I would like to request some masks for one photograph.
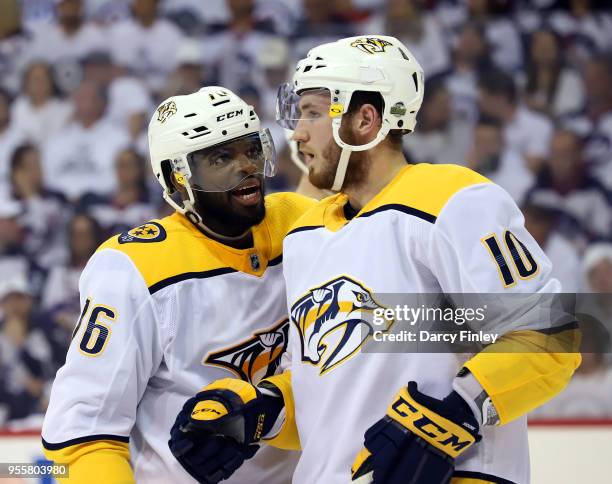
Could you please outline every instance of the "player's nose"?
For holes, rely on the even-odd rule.
[[[238,159],[238,164],[240,171],[248,175],[257,173],[258,169],[258,165],[255,160],[252,159],[244,154],[241,154]]]
[[[299,120],[293,132],[291,140],[298,142],[306,142],[309,138],[309,134],[305,126],[305,120]]]

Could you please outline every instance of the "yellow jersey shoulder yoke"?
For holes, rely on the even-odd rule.
[[[254,247],[244,249],[235,249],[209,238],[201,232],[181,214],[175,213],[162,219],[150,221],[121,234],[110,238],[98,248],[98,252],[107,249],[115,250],[126,254],[132,261],[144,280],[151,293],[179,281],[192,278],[204,278],[234,272],[242,272],[259,277],[263,275],[267,267],[279,264],[282,260],[282,241],[292,224],[306,211],[315,204],[315,200],[293,193],[276,193],[265,197],[266,214],[264,220],[253,228]]]

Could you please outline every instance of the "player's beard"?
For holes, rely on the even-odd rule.
[[[230,237],[239,236],[254,226],[262,222],[265,216],[264,189],[263,179],[261,187],[261,202],[251,207],[236,206],[232,204],[230,192],[204,192],[194,190],[195,209],[202,218],[204,224],[216,233]]]
[[[321,170],[315,170],[311,169],[309,172],[309,180],[316,188],[329,190],[333,185],[342,149],[336,143],[332,138],[322,153],[323,162]],[[367,151],[363,151],[359,152],[353,151],[350,156],[347,171],[343,181],[342,190],[360,186],[365,180],[369,172],[371,161]],[[347,127],[343,124],[339,130],[340,138],[345,142],[354,146],[364,144],[355,134],[351,127]]]

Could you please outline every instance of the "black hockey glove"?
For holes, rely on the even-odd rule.
[[[478,434],[479,426],[468,404],[454,391],[442,400],[435,399],[417,391],[417,382],[409,382],[407,387],[400,390],[387,410],[387,414],[365,432],[365,446],[360,452],[354,462],[351,471],[353,482],[383,484],[445,484],[449,483],[454,470],[455,459],[482,438]]]
[[[171,430],[171,437],[168,443],[171,451],[187,472],[198,481],[205,484],[215,484],[230,477],[246,460],[254,456],[259,447],[258,442],[271,428],[283,407],[283,398],[261,393],[258,388],[242,380],[228,378],[215,381],[185,403]]]

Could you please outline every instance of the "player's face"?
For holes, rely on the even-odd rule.
[[[265,213],[264,204],[264,190],[263,175],[265,160],[259,135],[254,134],[192,153],[188,157],[192,177],[190,181],[196,201],[196,207],[205,222],[220,229],[226,234],[241,233],[262,220]]]
[[[339,157],[339,148],[333,139],[332,130],[332,120],[329,116],[330,101],[329,93],[316,92],[311,94],[305,92],[300,98],[298,111],[300,118],[294,130],[293,138],[298,144],[298,149],[303,158],[305,163],[309,170],[309,180],[316,188],[327,189],[332,185]]]
[[[264,184],[263,175],[257,174],[248,176],[233,190],[225,192],[209,192],[193,191],[196,204],[196,209],[203,219],[205,224],[218,231],[227,235],[236,235],[242,233],[251,227],[260,223],[265,216],[264,193]],[[251,195],[246,199],[238,193],[247,189]]]
[[[294,130],[293,138],[298,144],[298,149],[309,171],[309,180],[317,189],[331,189],[335,178],[337,168],[342,150],[334,140],[332,130],[332,120],[329,115],[330,99],[328,92],[323,93],[319,92],[305,93],[301,95],[298,112],[300,118]],[[369,169],[369,156],[367,152],[353,152],[350,156],[350,168],[345,177],[343,189],[355,185],[359,185],[365,178]],[[350,125],[350,117],[346,114],[339,131],[340,138],[345,142],[352,145],[364,144],[365,140],[359,140]]]

